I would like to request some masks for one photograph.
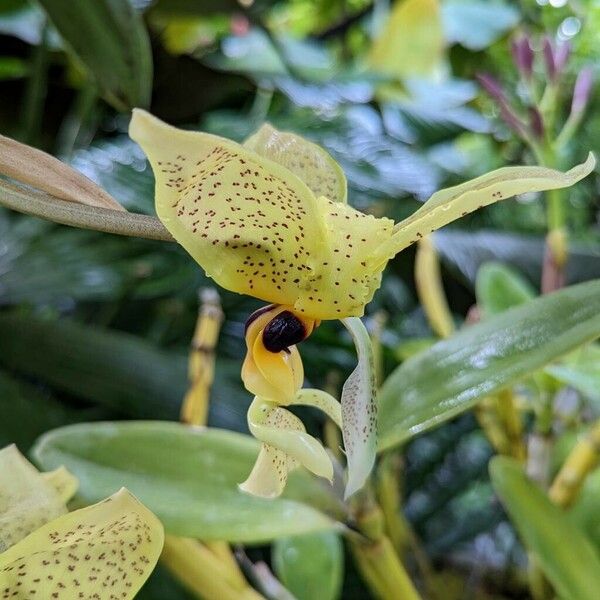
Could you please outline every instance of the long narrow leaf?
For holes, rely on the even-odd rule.
[[[555,293],[535,299],[465,329],[404,362],[386,381],[380,393],[379,434],[379,447],[384,449],[404,441],[471,408],[483,397],[513,383],[576,348],[600,336],[600,279],[567,288]]]

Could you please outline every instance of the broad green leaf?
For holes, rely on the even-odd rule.
[[[132,599],[150,574],[158,559],[163,545],[163,528],[157,518],[124,488],[112,496],[94,505],[62,516],[41,527],[0,555],[0,587],[6,597],[31,598],[95,598],[99,600]]]
[[[493,485],[527,548],[534,553],[545,575],[554,586],[560,597],[566,600],[596,600],[600,589],[600,559],[585,534],[573,526],[573,522],[564,511],[552,504],[542,490],[529,480],[518,463],[505,457],[496,457],[491,461],[490,470]]]
[[[444,0],[441,10],[445,34],[449,43],[458,43],[467,48],[474,51],[483,50],[512,28],[519,22],[520,14],[517,8],[502,0]]]
[[[347,188],[345,176],[341,168],[328,152],[319,146],[294,133],[279,131],[268,124],[264,124],[261,128],[244,142],[243,146],[256,153],[282,165],[288,169],[304,182],[316,197],[324,196],[333,201],[346,203],[347,199]]]
[[[11,547],[39,527],[61,515],[67,512],[65,503],[56,489],[13,445],[0,450],[0,583],[2,579],[1,570],[2,552]]]
[[[600,336],[600,279],[568,288],[530,301],[463,330],[406,361],[391,374],[380,391],[379,423],[379,448],[384,449],[402,442],[473,407],[482,398],[513,383],[582,345]]]
[[[81,324],[65,319],[55,321],[5,312],[0,315],[0,337],[2,344],[0,363],[24,375],[37,378],[59,390],[68,392],[99,406],[93,409],[66,409],[60,412],[56,402],[51,402],[46,413],[31,415],[26,424],[33,429],[24,440],[29,444],[33,435],[70,422],[113,417],[107,414],[107,409],[135,418],[177,420],[187,388],[188,357],[185,353],[168,352],[141,338],[124,333]],[[217,361],[215,380],[211,393],[209,424],[227,428],[246,431],[246,410],[252,399],[242,387],[239,376],[241,365],[239,361],[223,358]],[[6,420],[0,419],[0,436],[5,424],[16,423],[14,412],[0,400],[0,418],[7,414]],[[39,405],[37,395],[23,409]],[[20,398],[19,389],[7,388],[15,398]],[[25,391],[28,395],[33,392],[29,387]],[[3,380],[0,374],[0,391]],[[54,418],[51,410],[58,413]]]
[[[477,302],[485,317],[491,316],[513,307],[524,303],[532,299],[537,295],[530,283],[526,280],[514,269],[498,262],[489,262],[481,266],[478,272],[476,282],[476,290]]]
[[[149,37],[141,17],[129,1],[115,0],[79,0],[75,2],[68,0],[40,0],[40,2],[63,39],[85,66],[91,77],[95,78],[108,99],[119,109],[138,106],[145,106],[149,105],[152,86],[152,58]]]
[[[436,0],[397,0],[394,5],[383,30],[375,40],[369,56],[369,61],[372,68],[379,72],[401,78],[409,76],[431,76],[440,65],[443,57],[445,43],[440,11],[440,3]]]
[[[461,184],[435,192],[424,205],[409,217],[395,225],[391,239],[383,242],[378,250],[378,254],[384,261],[433,231],[482,207],[528,192],[536,192],[570,187],[591,173],[595,167],[596,159],[590,152],[585,162],[576,166],[565,172],[555,170],[544,167],[503,167]]]
[[[187,363],[185,357],[169,354],[131,335],[83,326],[73,322],[41,320],[30,316],[3,313],[0,317],[0,336],[3,340],[0,362],[26,375],[38,377],[64,391],[81,395],[86,398],[137,417],[176,418],[187,386]]]
[[[335,600],[340,597],[343,580],[344,562],[343,546],[338,534],[334,532],[317,532],[276,540],[272,549],[272,560],[276,575],[290,592],[299,600]]]
[[[108,415],[103,411],[96,408],[79,408],[60,401],[38,386],[22,380],[0,368],[0,447],[13,443],[23,451],[27,452],[36,439],[46,431],[70,423],[93,420],[100,418],[106,419]]]
[[[358,363],[344,384],[341,397],[342,421],[342,432],[347,463],[348,477],[344,496],[348,498],[363,486],[371,471],[375,462],[377,442],[376,434],[377,424],[377,411],[375,373],[373,350],[369,335],[362,321],[356,317],[341,320],[352,336],[357,352]]]
[[[265,500],[248,495],[237,488],[250,472],[258,454],[259,445],[253,438],[223,430],[194,428],[174,423],[129,421],[97,424],[81,424],[58,429],[42,437],[34,449],[34,457],[44,468],[51,469],[63,464],[81,481],[77,497],[84,503],[94,502],[125,486],[159,517],[168,533],[208,540],[226,540],[240,542],[262,542],[278,537],[335,528],[335,521],[303,500],[330,511],[339,509],[330,492],[304,471],[292,474],[284,499]]]

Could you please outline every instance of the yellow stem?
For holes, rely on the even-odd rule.
[[[485,398],[479,402],[475,409],[474,413],[480,426],[493,449],[498,453],[504,455],[511,455],[510,443],[506,432],[500,423],[497,408],[497,399],[492,396]]]
[[[600,455],[600,420],[598,420],[584,438],[577,443],[568,456],[559,472],[552,483],[548,493],[551,500],[556,504],[564,508],[571,506],[576,499],[588,475],[596,468]]]
[[[184,399],[181,411],[181,421],[187,423],[195,425],[206,425],[208,414],[210,390],[214,379],[215,349],[223,317],[218,294],[215,289],[209,288],[201,291],[201,303],[190,353],[188,369],[190,383],[190,387]]]
[[[186,588],[200,598],[207,600],[222,600],[259,599],[264,598],[244,582],[245,586],[240,586],[240,582],[236,578],[232,578],[230,572],[217,557],[206,546],[193,539],[166,535],[161,560]]]
[[[428,237],[420,239],[418,246],[415,261],[415,280],[418,296],[431,327],[436,334],[443,338],[449,337],[454,331],[454,323],[449,309],[442,282],[439,260],[435,247]]]
[[[357,526],[366,538],[358,540],[352,539],[350,542],[353,553],[357,560],[357,565],[374,592],[383,600],[394,600],[400,598],[404,600],[422,600],[414,586],[385,531],[385,520],[383,512],[367,489],[363,497],[363,508],[357,515]]]
[[[514,393],[511,389],[507,388],[498,392],[497,401],[497,407],[499,418],[508,441],[510,451],[510,455],[520,461],[526,460],[526,449],[523,438],[523,426],[521,416],[516,405]]]

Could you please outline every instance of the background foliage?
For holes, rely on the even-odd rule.
[[[476,74],[492,72],[524,119],[532,119],[533,102],[515,65],[510,41],[527,32],[537,52],[534,77],[544,81],[543,35],[571,44],[573,51],[556,99],[556,114],[564,121],[569,114],[573,85],[582,68],[599,63],[600,6],[595,1],[405,0],[396,6],[377,0],[122,1],[4,0],[0,4],[0,132],[59,156],[105,188],[131,211],[152,214],[153,177],[141,151],[126,135],[129,108],[143,105],[167,121],[241,140],[266,120],[321,144],[338,160],[348,177],[350,202],[361,210],[398,219],[413,212],[433,191],[505,164],[537,162],[534,152],[501,118],[501,108],[478,86]],[[535,431],[539,397],[553,396],[551,429],[557,469],[577,435],[600,413],[600,360],[597,346],[587,346],[557,362],[564,354],[600,336],[598,281],[574,287],[551,297],[538,299],[547,225],[543,199],[533,196],[486,208],[434,236],[453,320],[460,325],[476,302],[483,320],[417,357],[436,340],[414,290],[414,251],[404,252],[389,265],[381,290],[368,308],[367,322],[380,341],[385,382],[382,392],[382,447],[402,444],[399,493],[411,538],[402,542],[407,566],[431,598],[527,598],[526,551],[494,494],[487,467],[494,450],[471,407],[509,383],[520,400],[526,431]],[[22,452],[30,451],[41,434],[67,424],[146,419],[176,421],[187,386],[187,353],[198,311],[198,290],[211,284],[181,249],[170,245],[65,228],[0,210],[0,446],[16,441]],[[319,586],[319,598],[365,598],[366,590],[329,517],[344,521],[334,494],[299,476],[289,493],[256,517],[256,530],[239,535],[231,519],[248,499],[235,497],[219,512],[220,488],[205,479],[194,481],[196,454],[221,463],[230,481],[242,480],[255,450],[249,440],[216,430],[204,449],[192,448],[165,424],[159,424],[142,443],[144,461],[168,481],[173,497],[186,497],[199,514],[169,515],[170,496],[158,497],[152,509],[180,534],[252,544],[239,551],[250,564],[265,560],[297,598],[316,598],[306,582]],[[245,414],[251,399],[239,382],[244,321],[258,302],[220,291],[225,318],[219,341],[209,417],[209,426],[247,433]],[[121,484],[102,425],[80,425],[37,444],[34,455],[44,467],[86,465],[92,474],[80,500],[95,501]],[[599,199],[594,175],[563,196],[571,249],[566,272],[568,285],[600,278]],[[309,384],[336,389],[354,366],[353,345],[334,323],[324,323],[301,348]],[[502,461],[495,461],[492,476],[500,496],[518,529],[529,511],[546,528],[558,510]],[[547,552],[571,535],[548,539],[537,531],[522,534],[529,548],[540,554],[561,597],[583,598],[569,567],[582,554],[574,541],[572,554]],[[600,481],[597,473],[589,479],[572,513],[590,565],[596,565],[600,532],[596,515]],[[590,101],[583,124],[557,157],[558,167],[573,164],[599,145],[600,104]],[[191,597],[161,566],[138,597],[180,600]],[[495,347],[497,360],[465,381],[462,368],[483,359]],[[285,521],[287,502],[301,506],[303,524]],[[118,469],[130,462],[143,489],[140,465],[121,448]],[[324,425],[309,409],[301,415],[314,434]],[[179,487],[168,462],[160,462],[163,447],[179,469]],[[299,531],[312,532],[306,538],[288,538]],[[531,493],[532,504],[517,501]]]

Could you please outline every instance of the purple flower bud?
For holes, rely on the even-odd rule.
[[[530,128],[533,134],[537,139],[541,139],[544,134],[544,125],[542,116],[539,110],[534,107],[529,107],[529,120]]]
[[[518,117],[510,106],[500,83],[491,75],[485,73],[481,73],[476,75],[479,82],[488,94],[495,102],[500,110],[500,114],[505,123],[519,135],[523,137],[527,136],[527,129],[523,122]]]
[[[577,77],[574,88],[571,111],[574,115],[584,111],[588,103],[593,84],[593,72],[591,67],[586,67],[580,71]]]
[[[554,48],[550,39],[546,36],[543,41],[543,52],[546,69],[549,78],[553,81],[556,79],[557,71]]]
[[[477,73],[476,77],[480,84],[485,90],[494,100],[504,102],[506,101],[503,89],[499,81],[489,74],[485,73]]]
[[[523,36],[519,39],[513,40],[511,48],[512,48],[513,60],[518,69],[524,77],[528,79],[531,77],[533,70],[533,66],[534,54],[530,44],[529,38],[527,36]]]
[[[566,41],[559,44],[556,48],[554,52],[554,63],[556,71],[557,76],[559,76],[565,67],[569,59],[572,48],[572,45],[570,41]]]

